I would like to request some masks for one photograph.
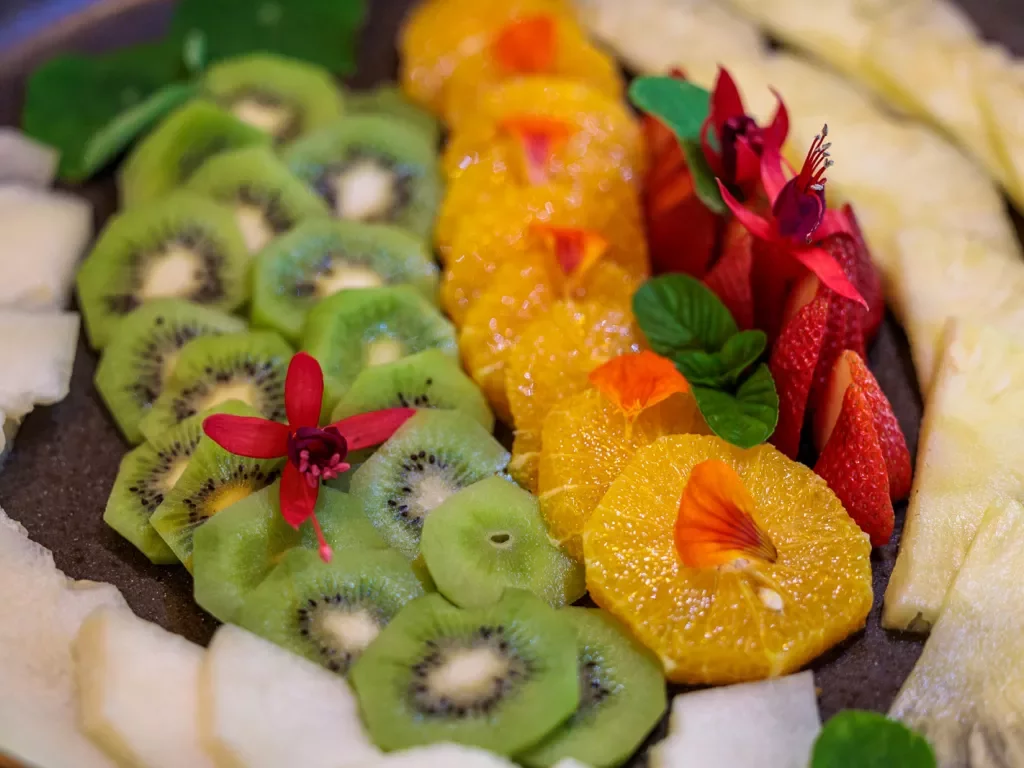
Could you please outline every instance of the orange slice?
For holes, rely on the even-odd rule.
[[[685,435],[665,437],[640,450],[612,485],[584,527],[583,543],[588,585],[593,600],[629,625],[635,636],[661,658],[668,679],[683,684],[727,684],[787,674],[798,669],[863,626],[872,604],[870,544],[822,479],[767,444],[745,451],[714,437]]]

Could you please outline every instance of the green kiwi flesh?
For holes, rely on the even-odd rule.
[[[401,229],[386,225],[334,220],[308,220],[271,244],[260,254],[255,263],[252,309],[252,320],[255,325],[271,328],[298,344],[308,312],[317,302],[344,290],[408,283],[432,303],[437,299],[438,269],[422,240]]]
[[[455,358],[458,353],[454,327],[441,314],[439,310],[408,285],[343,291],[319,302],[308,313],[304,329],[302,346],[320,362],[325,374],[325,393],[324,416],[329,415],[361,371],[366,368],[391,362],[434,347]]]
[[[85,325],[92,347],[104,348],[125,316],[140,306],[159,299],[176,298],[230,312],[244,303],[249,296],[248,251],[229,211],[194,193],[179,191],[158,202],[123,212],[109,222],[79,270],[77,288]]]
[[[275,481],[284,459],[253,459],[239,456],[226,451],[204,434],[200,439],[180,476],[154,512],[150,520],[153,527],[186,568],[191,572],[194,534],[208,519]],[[253,417],[261,415],[244,402],[226,402],[217,412]]]
[[[347,551],[336,555],[330,563],[324,563],[315,550],[296,548],[285,553],[280,563],[245,600],[238,617],[240,626],[339,674],[346,675],[352,664],[405,605],[425,593],[407,561],[399,553],[389,550]]]
[[[260,584],[290,549],[302,546],[317,552],[319,545],[312,524],[307,522],[297,530],[285,522],[280,510],[280,484],[276,483],[235,504],[214,517],[196,531],[193,544],[194,597],[201,607],[223,622],[235,622],[246,595]],[[316,514],[327,542],[338,556],[343,552],[382,549],[388,547],[363,513],[360,505],[345,494],[323,486],[318,495]]]
[[[661,667],[657,659],[628,635],[625,629],[608,614],[598,609],[586,608],[566,608],[559,612],[576,629],[580,702],[575,714],[535,747],[516,756],[517,761],[530,768],[549,768],[564,759],[571,758],[595,768],[612,768],[626,762],[658,723],[667,707],[665,684]]]
[[[576,639],[572,625],[542,601],[526,591],[508,590],[499,602],[479,608],[458,609],[437,594],[428,595],[406,606],[354,665],[350,678],[355,688],[365,724],[373,741],[386,752],[443,741],[480,747],[506,756],[529,749],[573,714],[579,702]]]
[[[96,371],[95,384],[107,407],[127,440],[134,445],[144,440],[139,423],[163,390],[164,384],[173,370],[182,347],[196,337],[245,332],[247,326],[244,320],[212,308],[177,299],[163,299],[144,304],[124,318],[104,351]]]
[[[279,336],[270,332],[255,332],[199,337],[183,345],[173,371],[161,393],[138,426],[146,439],[153,440],[162,432],[192,415],[207,412],[221,402],[236,400],[244,401],[265,418],[285,422],[284,384],[293,349]]]
[[[122,205],[126,208],[158,199],[185,182],[207,159],[220,152],[245,146],[270,144],[271,138],[268,134],[237,119],[211,102],[199,100],[188,103],[173,112],[130,153],[121,170],[119,181]]]
[[[189,181],[188,188],[200,194],[208,196],[229,207],[250,253],[256,254],[275,238],[295,227],[299,222],[312,217],[326,217],[330,214],[324,202],[309,190],[267,147],[257,146],[228,151],[212,157],[199,168]]]
[[[372,90],[349,92],[346,96],[346,110],[348,114],[378,114],[397,118],[414,127],[435,146],[440,142],[441,127],[439,122],[434,116],[410,102],[397,86],[381,86]]]
[[[464,488],[503,471],[509,460],[509,453],[472,417],[457,411],[422,410],[406,421],[351,477],[351,494],[362,503],[364,511],[387,542],[411,559],[418,557],[421,534],[425,518],[446,500]]]
[[[416,127],[377,113],[347,117],[295,142],[286,150],[285,159],[289,166],[328,203],[337,218],[360,221],[392,224],[406,229],[428,241],[442,192],[435,144]]]
[[[328,124],[340,117],[344,110],[344,98],[328,71],[315,65],[289,58],[265,53],[257,53],[224,60],[211,67],[203,77],[203,87],[210,97],[241,121],[270,134],[277,142],[288,141]]]
[[[526,589],[557,608],[573,602],[586,593],[584,568],[549,539],[536,497],[502,478],[490,477],[459,491],[434,509],[423,522],[420,546],[423,557],[439,592],[459,607],[476,607],[496,602],[507,588]]]

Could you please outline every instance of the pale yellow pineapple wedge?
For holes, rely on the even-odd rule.
[[[909,229],[897,236],[897,259],[894,294],[910,343],[920,388],[926,399],[941,349],[942,335],[950,318],[961,319],[976,325],[988,325],[1011,333],[1024,331],[1024,261],[1020,260],[1017,249],[1001,248],[980,239],[928,229]]]
[[[1024,488],[1024,345],[1010,336],[990,328],[955,323],[947,332],[948,342],[927,401],[920,436],[915,479],[898,556],[886,593],[882,621],[886,628],[925,632],[938,620],[946,594],[959,571],[985,512],[993,505],[1021,493]]]
[[[1007,190],[1019,206],[1024,207],[1024,62],[1014,60],[1007,56],[990,56],[985,66],[976,68],[976,93],[994,149],[1005,172]]]
[[[1024,634],[1024,613],[1021,609],[1021,575],[1024,571],[1024,507],[1014,499],[989,510],[947,598],[941,614],[919,660],[893,704],[890,715],[922,733],[933,745],[940,768],[959,766],[1024,766],[1024,655],[1021,651],[1021,639]]]

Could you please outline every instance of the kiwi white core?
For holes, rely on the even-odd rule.
[[[201,403],[199,409],[203,411],[209,410],[225,402],[232,400],[238,400],[256,406],[260,401],[257,391],[247,379],[239,381],[230,381],[213,387]]]
[[[275,236],[275,232],[267,221],[263,211],[257,206],[245,204],[237,204],[234,209],[235,219],[244,241],[250,253],[256,253],[264,248]]]
[[[442,474],[423,474],[422,478],[415,484],[413,499],[413,508],[428,513],[438,506],[460,489]]]
[[[396,188],[397,180],[394,174],[388,169],[371,160],[364,160],[351,165],[334,179],[336,191],[335,215],[341,219],[361,221],[368,221],[384,217],[392,207],[398,196]]]
[[[378,287],[384,285],[384,279],[375,271],[367,267],[347,264],[343,262],[333,262],[329,271],[317,276],[315,280],[315,288],[317,296],[323,298],[334,294],[342,290],[371,287]]]
[[[366,348],[365,352],[366,366],[376,366],[391,363],[401,359],[404,355],[403,345],[399,341],[389,338],[383,338],[369,343]]]
[[[432,670],[427,679],[427,687],[436,698],[446,698],[460,706],[470,705],[493,692],[495,680],[503,680],[509,673],[508,659],[495,649],[488,646],[481,646],[456,651],[446,658],[444,663]]]
[[[187,297],[196,291],[200,284],[199,269],[200,259],[194,252],[183,246],[175,244],[148,263],[137,296],[144,301],[170,297]]]
[[[238,119],[252,126],[275,136],[283,135],[293,117],[292,111],[287,106],[264,103],[251,99],[240,99],[232,105],[231,111]]]
[[[335,645],[354,655],[360,653],[367,648],[380,632],[380,627],[373,617],[365,610],[346,610],[338,608],[318,610],[317,615],[318,630],[323,634],[333,639]]]

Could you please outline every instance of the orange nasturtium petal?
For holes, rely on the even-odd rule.
[[[723,461],[709,460],[699,464],[693,468],[681,498],[674,534],[676,550],[684,567],[709,568],[723,566],[739,560],[754,560],[771,563],[777,560],[777,551],[768,534],[761,528],[753,517],[755,502],[734,469]]]
[[[650,351],[644,350],[637,354],[620,356],[612,359],[592,371],[589,375],[589,380],[602,395],[620,409],[628,421],[634,420],[642,411],[663,401],[674,394],[689,391],[689,384],[671,361]]]
[[[560,227],[543,224],[533,224],[530,231],[540,240],[542,245],[554,259],[571,288],[606,252],[609,246],[608,240],[596,232],[575,228]]]
[[[530,184],[538,185],[546,183],[549,179],[549,167],[554,154],[566,143],[573,131],[573,127],[565,121],[546,117],[528,116],[508,117],[501,122],[501,128],[518,140],[522,152],[526,177]]]
[[[505,74],[540,74],[551,73],[555,65],[557,41],[557,30],[555,18],[550,13],[517,19],[507,24],[499,30],[492,43],[492,55],[495,62]]]

